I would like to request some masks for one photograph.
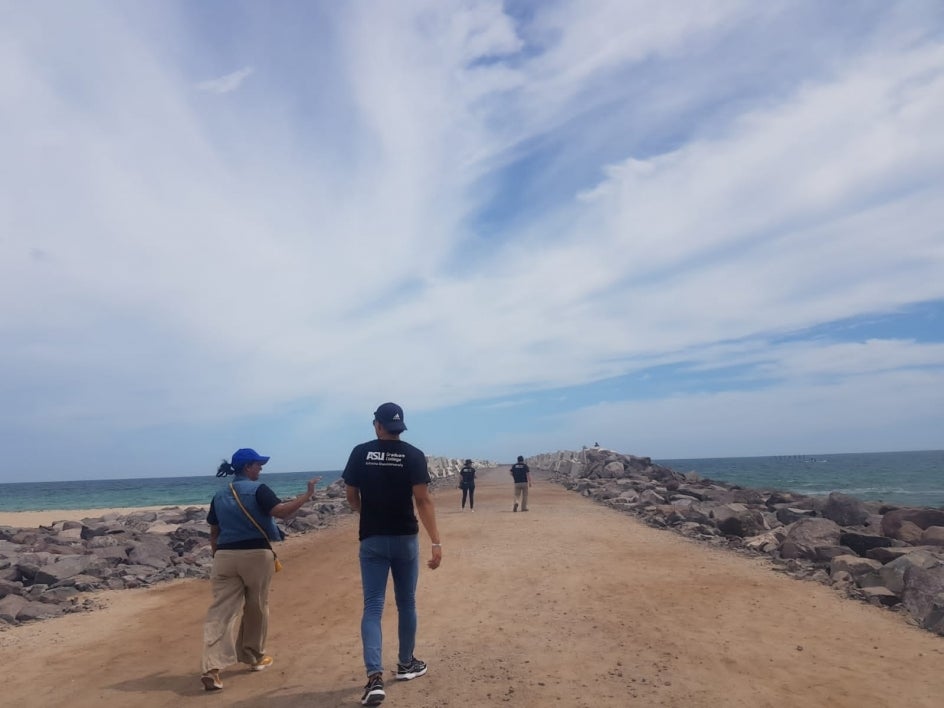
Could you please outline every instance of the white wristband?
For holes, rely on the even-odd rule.
[[[433,542],[432,547],[440,547],[443,545],[439,543],[434,543]]]

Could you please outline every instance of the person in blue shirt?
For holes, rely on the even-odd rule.
[[[252,671],[264,670],[274,662],[265,649],[268,624],[268,592],[275,567],[271,541],[282,540],[274,519],[290,517],[311,499],[319,478],[309,479],[306,491],[290,501],[283,501],[266,485],[258,481],[262,468],[270,459],[249,448],[241,448],[232,455],[231,462],[223,461],[216,472],[218,477],[232,476],[233,480],[214,495],[207,517],[213,561],[211,575],[213,600],[205,619],[201,680],[206,691],[222,690],[221,670],[237,662],[248,664]]]

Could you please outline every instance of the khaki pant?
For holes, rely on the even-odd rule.
[[[204,644],[202,667],[204,673],[213,669],[222,669],[237,662],[252,664],[258,662],[264,656],[268,621],[268,592],[274,569],[273,552],[267,549],[246,550],[218,550],[214,556],[211,575],[213,601],[207,613],[204,628]]]
[[[528,497],[529,484],[525,482],[523,483],[515,483],[515,504],[518,505],[520,501],[521,511],[527,511]]]

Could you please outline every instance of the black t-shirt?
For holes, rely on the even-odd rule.
[[[516,463],[511,467],[511,471],[515,483],[524,483],[528,482],[529,466],[523,463]]]
[[[474,467],[466,466],[460,470],[461,480],[461,485],[465,487],[475,487],[475,471]]]
[[[412,535],[418,533],[419,527],[414,510],[412,489],[415,484],[428,484],[430,480],[425,453],[405,441],[383,440],[377,439],[356,446],[352,451],[342,476],[346,484],[359,490],[361,503],[359,534],[361,540],[374,535]]]

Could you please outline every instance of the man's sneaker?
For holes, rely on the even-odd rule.
[[[252,664],[251,665],[251,671],[260,671],[264,670],[270,666],[274,663],[272,656],[264,655],[260,660]]]
[[[381,673],[376,673],[369,677],[360,703],[365,706],[375,706],[381,704],[385,698],[384,683]]]
[[[397,664],[396,680],[410,680],[424,675],[427,671],[427,664],[413,656],[407,664]]]
[[[519,511],[518,510],[518,504],[516,503],[514,503],[513,510],[515,512]]]
[[[217,668],[204,673],[201,677],[201,681],[206,691],[218,691],[222,689],[223,685],[220,676],[220,672]]]

